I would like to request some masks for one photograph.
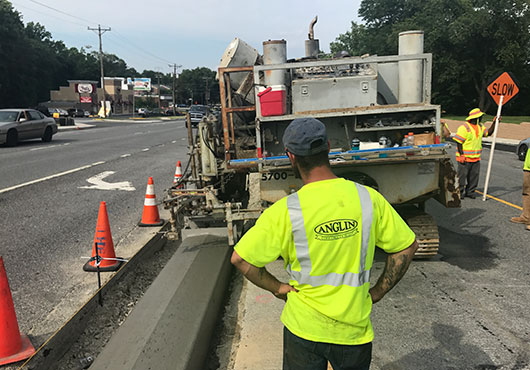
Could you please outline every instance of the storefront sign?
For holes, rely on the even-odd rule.
[[[75,89],[76,93],[85,94],[91,94],[95,91],[95,87],[93,84],[85,83],[78,83],[80,84],[75,84]]]

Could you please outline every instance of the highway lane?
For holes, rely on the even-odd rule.
[[[187,143],[184,122],[180,120],[160,123],[106,124],[102,127],[86,130],[60,132],[52,143],[29,142],[13,148],[1,148],[2,158],[0,190],[99,162],[101,163],[81,170],[0,193],[0,254],[4,258],[21,330],[32,335],[36,344],[40,343],[77,309],[96,288],[96,275],[82,272],[83,256],[90,256],[100,201],[106,201],[117,256],[127,249],[141,216],[148,176],[153,176],[158,202],[163,198],[164,190],[171,186],[177,159],[186,162]],[[134,191],[93,189],[87,179],[108,171],[114,172],[103,179],[109,183],[129,182]]]
[[[148,123],[133,122],[115,123],[109,123],[98,121],[90,122],[96,125],[96,129],[83,130],[61,131],[55,135],[51,143],[44,143],[39,140],[23,141],[15,148],[0,147],[1,162],[0,177],[0,190],[23,183],[104,160],[110,159],[114,155],[133,154],[161,143],[157,136],[150,133],[164,133],[164,143],[179,140],[186,143],[185,137],[186,133],[183,129],[184,124],[182,120]]]

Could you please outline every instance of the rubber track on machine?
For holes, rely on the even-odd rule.
[[[416,235],[419,247],[415,254],[415,258],[428,258],[437,255],[439,247],[439,238],[438,227],[433,217],[422,211],[416,209],[414,210],[406,210],[402,215],[406,222]]]

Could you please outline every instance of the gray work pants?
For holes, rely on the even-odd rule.
[[[480,170],[480,161],[472,162],[458,163],[457,171],[459,180],[460,191],[461,197],[472,194],[476,189],[478,185],[479,176]]]

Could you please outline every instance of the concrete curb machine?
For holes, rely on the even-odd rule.
[[[416,233],[420,246],[416,257],[430,257],[437,254],[439,242],[438,228],[434,219],[425,212],[425,202],[432,197],[447,207],[460,207],[460,200],[456,175],[443,140],[440,119],[440,106],[431,104],[431,79],[432,55],[423,52],[423,31],[402,32],[399,36],[399,54],[392,56],[368,56],[352,57],[343,52],[332,58],[320,55],[318,40],[313,37],[316,18],[311,22],[308,40],[305,44],[306,56],[298,59],[287,59],[286,40],[270,40],[263,42],[263,55],[239,38],[234,39],[224,53],[218,72],[221,102],[221,117],[209,116],[204,118],[195,130],[188,124],[189,161],[181,181],[170,189],[164,203],[171,213],[171,236],[177,237],[180,228],[199,228],[226,225],[231,246],[268,205],[297,190],[302,186],[301,180],[295,177],[281,141],[285,128],[294,118],[312,116],[326,124],[331,148],[329,157],[333,170],[337,175],[377,189],[398,211]]]

